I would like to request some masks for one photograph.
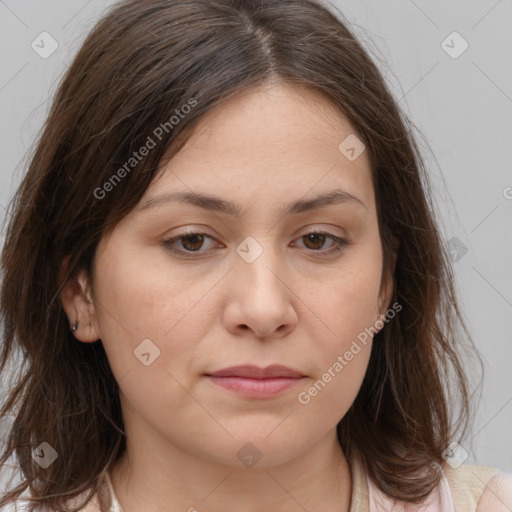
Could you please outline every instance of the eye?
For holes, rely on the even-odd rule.
[[[318,252],[328,254],[341,251],[344,247],[348,245],[347,241],[336,236],[332,234],[324,232],[315,232],[308,233],[299,238],[298,240],[304,240],[306,243],[306,247],[314,252]],[[324,245],[326,240],[329,240],[333,242],[330,249],[326,250],[320,250]]]
[[[200,251],[200,250],[204,243],[205,239],[215,240],[211,236],[204,233],[194,232],[190,232],[165,240],[162,242],[164,246],[172,252],[181,254],[185,253],[203,253],[208,251]],[[176,242],[181,242],[181,246],[185,249],[176,248],[174,247]]]
[[[206,233],[194,232],[190,232],[165,240],[162,243],[169,251],[186,256],[191,255],[194,253],[201,254],[207,253],[209,250],[200,250],[204,245],[205,240],[213,240],[215,239]],[[345,246],[349,245],[347,241],[329,233],[315,231],[302,236],[298,240],[306,240],[306,248],[314,252],[325,254],[329,254],[341,251]],[[333,243],[330,249],[326,250],[320,250],[328,239]],[[177,248],[176,245],[182,246]]]

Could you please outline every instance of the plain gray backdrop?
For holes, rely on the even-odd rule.
[[[484,358],[485,374],[481,403],[472,434],[464,446],[470,453],[468,461],[512,471],[512,339],[509,322],[512,318],[511,237],[510,222],[512,210],[512,30],[512,2],[508,0],[452,1],[375,0],[369,1],[340,0],[333,2],[343,13],[383,73],[400,105],[423,135],[419,140],[434,186],[444,241],[453,252],[453,261],[460,299],[474,339]],[[88,32],[110,2],[95,0],[0,0],[0,110],[0,218],[25,169],[22,159],[40,132],[58,82]],[[50,56],[43,54],[52,50],[52,44],[59,44]]]

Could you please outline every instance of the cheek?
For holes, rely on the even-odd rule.
[[[316,286],[316,306],[318,313],[332,333],[338,343],[345,344],[354,338],[366,328],[372,327],[378,317],[378,306],[381,276],[381,266],[380,247],[376,247],[372,244],[363,250],[363,247],[354,249],[346,258],[341,260],[339,267],[336,272],[331,272],[329,279]]]
[[[309,339],[315,340],[312,360],[316,360],[314,377],[319,380],[317,385],[307,393],[306,401],[313,398],[318,407],[324,406],[333,399],[342,409],[349,406],[357,394],[366,371],[370,355],[373,335],[377,332],[378,308],[378,299],[380,288],[381,270],[380,247],[372,246],[365,250],[354,251],[352,255],[344,259],[339,271],[331,273],[329,281],[315,284],[315,293],[310,294],[312,302],[307,305],[312,309],[309,313]]]
[[[207,293],[214,287],[217,277],[200,278],[192,273],[189,277],[175,270],[171,273],[168,263],[160,254],[153,261],[148,261],[148,251],[134,247],[125,248],[121,253],[113,243],[96,263],[95,290],[98,304],[97,317],[103,343],[115,378],[123,378],[129,371],[133,379],[135,374],[155,389],[157,381],[168,380],[170,376],[164,369],[174,372],[178,367],[180,380],[189,372],[193,359],[193,352],[199,340],[206,336],[211,319],[212,299]],[[146,372],[144,362],[149,362],[152,370],[158,367],[161,371]]]
[[[201,308],[196,306],[205,293],[200,286],[192,286],[177,278],[173,283],[162,279],[162,274],[155,266],[143,265],[134,258],[129,258],[112,273],[97,274],[103,284],[98,290],[100,303],[106,307],[100,309],[98,316],[104,348],[112,371],[120,389],[124,414],[146,418],[155,429],[164,428],[170,431],[176,428],[175,415],[177,411],[190,410],[192,401],[184,389],[190,387],[190,379],[193,374],[194,350],[204,328],[205,316],[200,314]],[[192,405],[193,410],[197,412],[197,424],[203,424],[207,419],[206,415],[201,415],[202,410]]]
[[[299,390],[297,397],[298,406],[312,418],[322,417],[325,422],[333,425],[342,419],[356,398],[367,370],[372,345],[371,338],[364,343],[356,341],[334,350],[328,363],[324,365],[315,377]]]
[[[100,322],[101,330],[113,328],[115,332],[123,331],[129,334],[134,340],[162,334],[170,329],[177,318],[184,316],[194,297],[190,292],[194,288],[177,274],[170,275],[169,271],[160,260],[148,259],[156,250],[149,251],[141,247],[126,245],[121,249],[116,249],[113,242],[97,264],[96,291],[100,303],[105,306],[100,312],[102,322]]]
[[[317,302],[315,311],[322,320],[321,325],[311,317],[310,325],[316,324],[317,329],[310,329],[309,338],[315,341],[309,358],[312,363],[311,380],[299,390],[297,401],[311,419],[321,417],[325,423],[336,424],[347,412],[357,395],[367,370],[375,331],[377,295],[379,290],[378,281],[381,274],[371,271],[367,265],[363,271],[345,274],[341,274],[337,280],[332,282],[327,292],[323,292],[322,299]]]

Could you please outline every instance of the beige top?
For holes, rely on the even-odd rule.
[[[358,459],[354,458],[350,463],[352,478],[352,492],[350,512],[512,512],[512,474],[500,473],[497,469],[483,466],[469,465],[463,465],[455,469],[447,465],[441,469],[443,473],[442,481],[422,505],[414,505],[400,501],[394,501],[378,489],[368,477]],[[125,512],[115,495],[109,474],[106,470],[102,475],[99,493],[95,495],[83,510],[83,512]],[[80,496],[71,501],[84,500]]]

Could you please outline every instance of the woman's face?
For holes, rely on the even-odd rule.
[[[369,160],[361,149],[347,120],[322,96],[311,89],[274,84],[236,97],[204,116],[185,147],[167,163],[164,174],[154,181],[137,208],[127,215],[98,246],[92,279],[84,281],[94,304],[87,304],[94,327],[80,327],[75,335],[87,343],[101,338],[113,372],[119,384],[126,432],[150,451],[167,445],[209,461],[238,465],[260,458],[259,466],[279,464],[305,453],[334,429],[356,397],[366,370],[371,350],[371,337],[367,333],[389,306],[391,288],[381,287],[382,256]],[[292,374],[278,368],[274,374],[237,369],[213,377],[219,370],[248,365],[263,369],[275,364],[288,367]],[[170,200],[169,194],[185,194],[194,200]],[[77,314],[68,301],[64,304],[72,322]],[[317,198],[339,191],[335,199],[315,202]]]

